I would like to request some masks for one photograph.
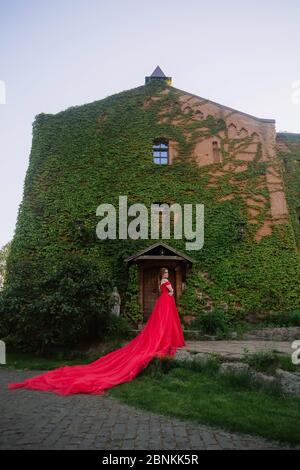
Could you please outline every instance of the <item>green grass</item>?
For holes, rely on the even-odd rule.
[[[219,376],[212,370],[206,369],[196,371],[181,367],[173,368],[166,374],[158,370],[155,378],[155,370],[151,366],[134,379],[134,383],[127,382],[109,390],[108,395],[120,401],[134,407],[169,416],[174,416],[183,420],[188,420],[196,423],[217,426],[235,432],[247,433],[292,444],[300,444],[300,399],[288,398],[283,398],[278,391],[274,390],[255,389],[247,377]]]

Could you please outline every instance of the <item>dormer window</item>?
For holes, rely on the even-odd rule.
[[[153,162],[156,164],[168,164],[169,156],[168,157],[168,152],[169,148],[168,147],[168,142],[164,140],[155,140],[153,144]]]

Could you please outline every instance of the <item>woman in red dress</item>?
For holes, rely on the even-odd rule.
[[[174,298],[172,285],[168,280],[168,268],[160,268],[160,295],[156,301],[152,312],[143,330],[132,340],[124,346],[103,356],[95,361],[87,365],[64,366],[31,378],[19,383],[8,384],[9,389],[24,388],[36,390],[49,391],[62,395],[81,393],[104,395],[106,390],[122,383],[133,380],[141,370],[145,368],[154,357],[174,356],[177,349],[186,346],[179,316]]]

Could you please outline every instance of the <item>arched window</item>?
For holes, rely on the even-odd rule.
[[[169,148],[168,147],[168,142],[165,140],[161,139],[159,140],[155,140],[153,144],[153,162],[156,164],[168,164],[169,157],[168,152]]]

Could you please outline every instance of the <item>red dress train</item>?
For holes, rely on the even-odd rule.
[[[86,365],[65,366],[28,379],[20,383],[12,383],[8,384],[9,389],[23,388],[45,391],[50,391],[62,395],[82,393],[105,395],[105,390],[127,381],[133,380],[141,370],[145,368],[154,357],[174,356],[178,348],[185,346],[185,341],[174,297],[170,295],[167,286],[171,282],[167,281],[161,287],[161,294],[156,301],[154,308],[143,330],[132,340],[124,346],[103,356],[90,364]]]

